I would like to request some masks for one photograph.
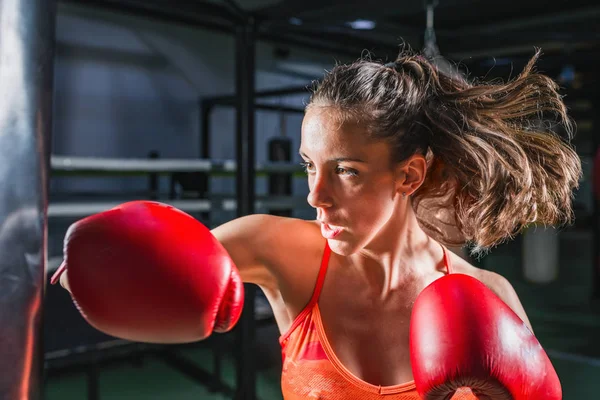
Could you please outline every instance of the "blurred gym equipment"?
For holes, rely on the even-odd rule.
[[[184,3],[177,10],[166,2],[114,1],[69,1],[101,8],[235,35],[236,48],[230,62],[236,66],[236,93],[199,100],[201,135],[200,160],[94,158],[52,156],[52,176],[148,176],[148,190],[143,194],[125,193],[77,199],[77,195],[47,205],[47,183],[52,102],[52,72],[54,45],[54,2],[37,0],[0,0],[0,75],[4,110],[0,117],[0,149],[5,168],[0,170],[0,181],[3,186],[0,213],[0,324],[4,329],[0,345],[0,399],[39,399],[44,361],[48,377],[54,377],[70,370],[88,374],[87,397],[92,400],[99,398],[98,378],[104,366],[127,361],[136,364],[149,356],[158,358],[174,369],[215,391],[246,399],[256,399],[256,367],[252,349],[255,325],[260,319],[250,306],[236,335],[237,382],[230,388],[221,379],[220,355],[224,352],[220,338],[208,343],[215,351],[213,370],[189,362],[170,348],[123,342],[103,335],[81,322],[66,292],[59,287],[44,287],[47,216],[60,223],[107,209],[131,197],[161,200],[210,221],[217,210],[233,217],[259,211],[288,214],[306,202],[304,197],[295,198],[288,187],[290,179],[303,174],[297,166],[289,165],[286,140],[272,139],[269,163],[255,163],[254,111],[302,114],[303,109],[265,103],[266,98],[306,92],[306,86],[260,91],[254,89],[256,40],[279,44],[285,49],[296,46],[356,58],[363,49],[374,49],[376,56],[395,56],[400,35],[440,63],[454,66],[440,56],[439,46],[449,59],[467,65],[471,75],[505,79],[521,67],[538,43],[545,52],[541,69],[557,75],[578,126],[576,145],[588,169],[581,189],[576,195],[576,226],[557,233],[529,231],[519,240],[495,250],[485,265],[511,278],[521,296],[530,293],[527,305],[539,335],[547,335],[550,355],[557,360],[565,360],[564,370],[598,365],[595,338],[598,331],[597,314],[588,312],[592,285],[596,299],[600,299],[600,225],[598,196],[592,196],[589,183],[600,174],[590,167],[598,148],[597,77],[595,57],[598,43],[593,33],[599,11],[598,4],[580,2],[569,9],[548,3],[515,12],[508,4],[503,15],[486,13],[475,3],[424,2],[407,3],[395,8],[372,3],[345,8],[346,4],[277,2],[249,13],[232,1]],[[238,150],[236,160],[213,160],[209,152],[211,113],[216,107],[235,107],[237,119],[235,142]],[[345,15],[386,16],[376,23],[384,30],[358,31],[338,26],[341,6]],[[226,176],[236,179],[236,194],[219,195],[210,190],[211,177]],[[261,196],[254,193],[254,179],[263,176],[269,179],[269,195]],[[173,188],[165,198],[160,192],[158,179],[167,175]],[[412,24],[414,15],[421,19],[425,10],[426,24],[424,45],[421,24]],[[61,257],[55,253],[46,268],[50,273]],[[322,25],[311,23],[311,18],[323,11]],[[41,346],[42,329],[46,330],[46,349]],[[588,259],[586,264],[572,262],[578,256]],[[434,7],[438,16],[434,33]],[[47,302],[40,307],[44,290]]]

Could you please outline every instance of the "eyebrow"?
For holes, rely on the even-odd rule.
[[[336,158],[330,159],[327,161],[333,162],[331,161],[338,162],[353,162],[366,163],[366,161],[358,158],[346,157],[338,157]],[[301,151],[298,151],[300,155],[305,158],[310,159],[306,154]]]

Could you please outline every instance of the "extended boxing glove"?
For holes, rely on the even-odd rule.
[[[134,201],[80,220],[68,229],[64,242],[64,262],[51,280],[54,284],[63,272],[67,270],[69,287],[74,303],[84,317],[93,327],[112,336],[135,341],[157,343],[185,343],[204,339],[214,331],[225,332],[231,329],[239,319],[243,306],[244,288],[234,263],[224,248],[204,225],[189,215],[170,206],[156,202]]]
[[[524,400],[561,400],[562,396],[560,381],[547,355],[536,338],[523,321],[506,304],[481,282],[465,274],[450,274],[435,281],[423,290],[416,300],[412,312],[410,328],[410,357],[417,391],[425,399],[449,399],[458,387],[468,387],[481,399],[501,400],[505,399]]]

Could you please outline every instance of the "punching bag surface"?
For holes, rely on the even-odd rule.
[[[51,129],[52,94],[54,47],[55,4],[53,0],[0,0],[0,86],[2,93],[0,97],[0,400],[26,400],[42,398],[43,349],[41,345],[42,327],[42,306],[45,281],[47,185],[49,148]]]

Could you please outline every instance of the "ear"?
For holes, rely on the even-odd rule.
[[[398,193],[406,193],[406,195],[410,195],[416,191],[423,183],[427,172],[427,162],[425,156],[418,154],[414,154],[396,167],[396,189]]]

